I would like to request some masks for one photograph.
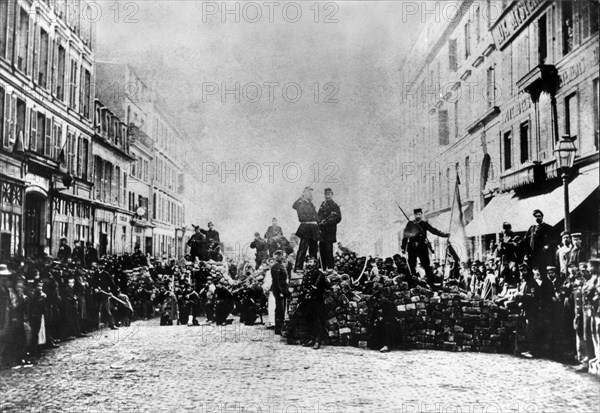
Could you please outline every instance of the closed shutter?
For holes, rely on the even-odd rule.
[[[53,56],[52,60],[50,80],[49,82],[48,89],[51,90],[54,95],[58,97],[58,62],[59,48],[60,42],[58,38],[52,42],[53,46],[52,51],[53,49]]]
[[[13,62],[14,44],[15,19],[16,19],[16,0],[9,0],[8,7],[7,18],[8,16],[7,27],[6,55],[6,59],[11,63]]]
[[[0,127],[4,127],[4,130],[2,144],[6,149],[9,145],[10,135],[10,94],[6,93],[4,97],[4,102],[3,106],[4,112],[3,117],[4,121],[4,125],[0,125]]]
[[[53,147],[52,142],[52,134],[53,130],[52,125],[52,120],[50,117],[46,117],[45,130],[44,156],[51,157],[52,155],[52,151]]]
[[[40,53],[40,29],[39,25],[36,25],[33,32],[34,34],[34,40],[33,61],[32,65],[33,69],[32,78],[35,83],[39,83],[39,75],[40,65],[39,61]]]
[[[33,54],[34,56],[35,27],[36,27],[35,23],[34,16],[29,16],[29,24],[28,35],[29,39],[28,41],[27,60],[27,64],[26,71],[27,75],[32,76]]]

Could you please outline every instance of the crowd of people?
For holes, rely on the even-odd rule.
[[[421,287],[435,291],[451,286],[474,297],[492,300],[502,306],[515,306],[521,308],[522,320],[518,334],[526,337],[525,347],[518,350],[525,357],[547,357],[597,366],[600,353],[600,280],[598,259],[588,258],[581,245],[581,234],[561,233],[560,245],[555,245],[540,210],[533,211],[536,222],[523,238],[513,234],[510,223],[504,223],[500,240],[486,261],[460,262],[452,252],[443,262],[429,263],[429,254],[424,259],[428,230],[439,236],[449,236],[422,221],[422,211],[415,209],[415,219],[408,224],[400,253],[388,258],[361,257],[339,243],[334,255],[335,227],[341,218],[339,207],[331,205],[332,191],[326,190],[327,199],[323,204],[329,212],[318,214],[312,203],[312,189],[308,188],[295,204],[304,233],[296,252],[274,218],[263,239],[257,232],[252,247],[256,249],[256,261],[225,259],[221,256],[219,235],[210,222],[208,231],[197,228],[189,243],[190,253],[182,260],[150,260],[136,248],[133,254],[98,258],[92,246],[70,248],[63,239],[57,259],[47,257],[36,260],[16,260],[0,265],[0,354],[3,365],[28,365],[33,357],[44,350],[58,347],[62,341],[84,336],[102,327],[116,329],[136,320],[158,316],[160,325],[199,325],[198,317],[206,317],[202,322],[223,325],[233,322],[231,315],[239,316],[240,322],[250,325],[260,322],[282,335],[291,291],[288,284],[293,271],[304,275],[301,299],[311,321],[311,339],[305,343],[317,349],[322,346],[325,318],[323,300],[330,281],[341,278],[344,288],[378,296],[379,291],[394,284],[406,283],[409,288]],[[391,314],[384,300],[376,301],[373,314]],[[314,245],[313,231],[325,245]],[[325,240],[320,236],[326,231],[333,235]],[[332,226],[322,232],[322,225]],[[389,351],[387,343],[381,350]]]

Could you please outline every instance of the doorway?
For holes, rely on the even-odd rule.
[[[35,258],[40,256],[44,253],[45,239],[45,229],[46,197],[40,193],[34,192],[26,193],[25,202],[24,242],[25,256]]]

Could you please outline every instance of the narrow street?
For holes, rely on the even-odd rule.
[[[398,351],[385,354],[356,348],[325,346],[321,351],[289,345],[262,326],[248,327],[236,323],[226,327],[201,326],[197,327],[177,326],[159,327],[157,319],[135,323],[116,332],[105,329],[89,337],[65,343],[59,349],[48,351],[35,367],[1,371],[0,411],[138,412],[179,411],[210,412],[566,412],[597,412],[600,405],[600,382],[590,375],[572,372],[571,368],[551,361],[522,359],[507,355],[429,351]]]

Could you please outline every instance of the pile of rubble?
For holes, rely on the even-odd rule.
[[[379,287],[375,289],[363,286],[357,287],[352,285],[349,280],[334,273],[328,277],[332,286],[325,295],[327,340],[330,345],[371,347],[374,319],[378,317],[372,304],[375,293],[379,295],[389,302],[393,302],[395,323],[399,332],[395,345],[404,348],[445,350],[450,351],[475,351],[495,353],[514,351],[515,335],[519,318],[517,307],[502,308],[491,301],[469,296],[455,287],[447,287],[436,293],[424,287],[409,288],[407,282],[395,282],[390,279],[375,280]],[[299,344],[308,338],[308,321],[301,311],[297,311],[302,291],[302,273],[293,273],[290,284],[293,292],[289,307],[290,321],[287,331],[288,344]]]

